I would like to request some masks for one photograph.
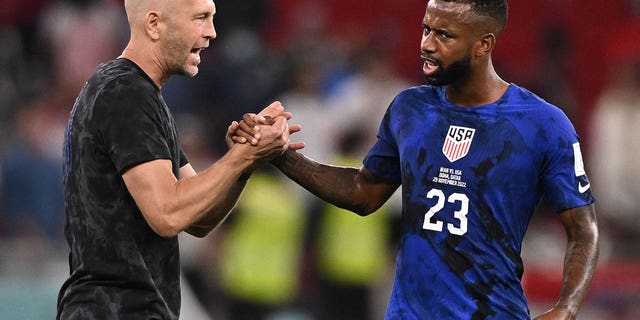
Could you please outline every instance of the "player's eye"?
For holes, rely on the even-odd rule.
[[[425,24],[423,24],[422,27],[423,27],[423,31],[425,35],[429,34],[431,32],[431,28]]]

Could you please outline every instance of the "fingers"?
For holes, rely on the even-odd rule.
[[[229,126],[225,137],[225,141],[228,147],[230,148],[232,147],[234,143],[244,143],[246,142],[244,138],[240,139],[240,137],[237,137],[238,138],[238,142],[236,142],[236,138],[235,136],[234,138],[235,133],[238,128],[238,123],[237,121],[233,121]]]
[[[284,117],[288,120],[290,120],[292,118],[293,114],[290,112],[284,111],[279,115]]]
[[[284,117],[280,116],[275,118],[275,122],[271,125],[278,134],[281,135],[286,134],[286,135],[288,139],[288,134],[289,132],[287,128],[288,128],[287,119]]]
[[[302,149],[307,145],[303,142],[289,142],[289,148],[294,150],[298,150]],[[302,130],[302,126],[298,124],[294,125],[290,125],[288,129],[289,131],[289,135],[293,134]]]
[[[289,128],[289,134],[294,134],[292,133],[300,132],[302,130],[302,126],[298,124],[294,125],[290,125]]]
[[[233,142],[238,143],[245,143],[249,142],[253,145],[257,144],[258,140],[260,139],[259,128],[257,125],[250,125],[249,122],[253,122],[249,116],[245,115],[240,123],[233,121],[228,130],[228,135],[230,135]]]
[[[277,117],[277,116],[281,115],[282,112],[284,112],[284,108],[281,103],[280,101],[275,101],[261,111],[260,111],[258,115],[263,116],[269,116],[273,118]]]
[[[302,149],[307,145],[303,142],[290,142],[288,146],[288,148],[294,150],[298,150]]]
[[[275,101],[267,107],[258,113],[258,116],[268,117],[275,118],[279,116],[282,116],[289,120],[292,118],[292,113],[290,112],[285,111],[284,107],[281,103],[280,101]],[[269,123],[264,123],[267,124]]]
[[[272,117],[268,116],[263,116],[264,120],[262,124],[268,125],[272,125],[275,121]]]
[[[263,116],[259,116],[255,114],[251,113],[245,113],[241,122],[242,123],[244,123],[254,131],[256,131],[251,133],[254,133],[258,131],[259,131],[258,125],[262,122],[266,121],[266,120]]]
[[[239,123],[235,121],[229,126],[228,133],[229,139],[236,143],[249,143],[252,145],[257,146],[262,138],[266,135],[270,135],[269,140],[278,136],[285,141],[284,149],[290,148],[297,150],[304,148],[305,146],[304,142],[289,142],[289,135],[301,131],[301,126],[297,124],[289,126],[288,122],[292,117],[292,113],[285,111],[283,106],[279,101],[275,101],[257,114],[251,113],[244,114],[242,119]],[[270,126],[271,128],[263,128],[263,126]]]

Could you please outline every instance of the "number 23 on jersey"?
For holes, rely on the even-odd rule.
[[[452,234],[461,236],[467,232],[467,228],[468,222],[467,217],[469,206],[469,199],[464,193],[453,193],[447,196],[441,189],[431,189],[426,196],[430,199],[436,199],[436,203],[429,209],[425,215],[423,226],[423,229],[434,231],[442,232],[444,227],[444,222],[438,219],[438,213],[446,206],[454,206],[455,210],[452,214],[457,221],[457,223],[447,223],[447,230]]]

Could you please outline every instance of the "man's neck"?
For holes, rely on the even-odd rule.
[[[158,87],[161,88],[163,84],[167,82],[169,77],[164,73],[161,65],[158,61],[158,59],[154,59],[153,50],[139,50],[135,45],[130,42],[119,57],[128,59],[132,61],[141,68]]]
[[[445,89],[446,95],[448,100],[453,103],[460,106],[478,106],[492,103],[500,99],[509,87],[509,83],[500,78],[494,70],[491,68],[486,72],[480,72],[478,76],[472,77],[462,84],[455,84],[447,85]]]

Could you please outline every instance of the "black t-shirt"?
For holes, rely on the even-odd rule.
[[[167,238],[160,237],[148,225],[123,182],[122,175],[125,171],[135,165],[157,159],[171,159],[175,177],[182,166],[188,162],[180,146],[174,120],[157,87],[139,67],[128,59],[118,59],[102,64],[85,85],[76,101],[69,120],[65,138],[64,189],[66,214],[65,235],[70,248],[70,276],[62,286],[58,300],[58,319],[178,319],[180,306],[179,250],[177,237]]]

